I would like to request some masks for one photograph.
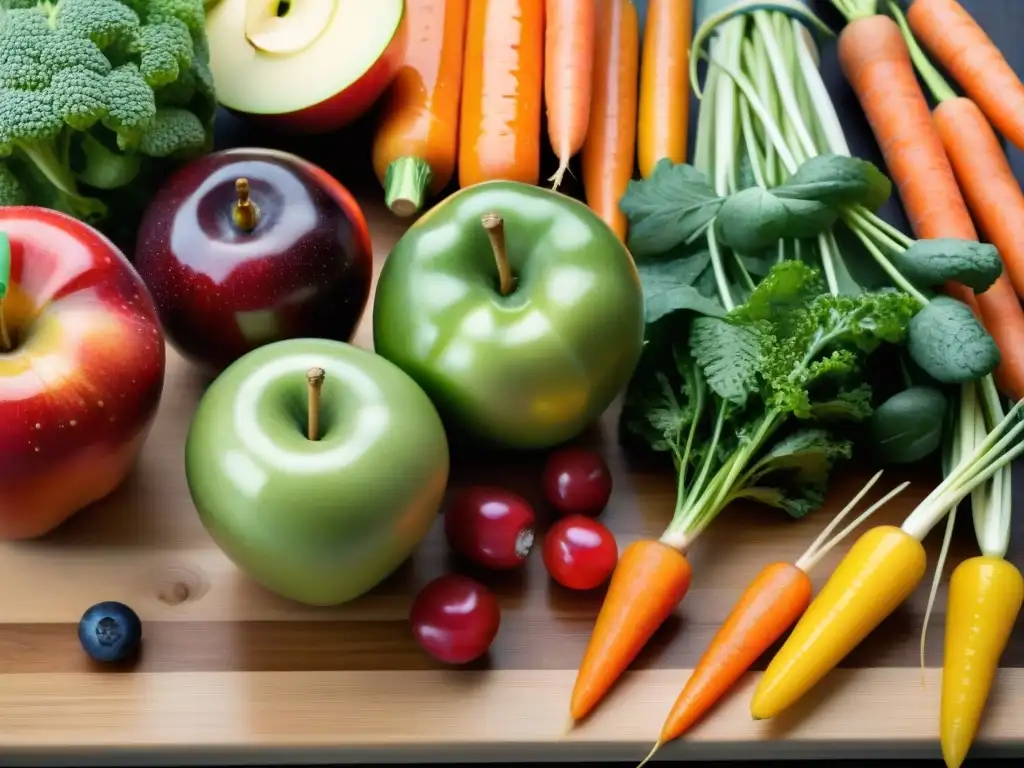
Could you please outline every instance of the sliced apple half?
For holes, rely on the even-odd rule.
[[[316,132],[332,131],[363,115],[387,88],[400,65],[404,40],[404,0],[222,0],[207,11],[206,25],[210,47],[211,67],[219,101],[224,107],[291,131]]]

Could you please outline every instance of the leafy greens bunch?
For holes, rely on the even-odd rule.
[[[881,345],[901,343],[920,304],[905,293],[889,290],[842,297],[825,293],[820,271],[800,261],[788,260],[772,267],[743,303],[728,312],[710,305],[703,311],[683,307],[665,313],[649,326],[647,343],[625,397],[622,419],[624,433],[672,456],[679,477],[675,514],[661,541],[683,551],[731,501],[744,498],[775,506],[798,518],[822,505],[832,463],[851,454],[851,443],[834,432],[835,425],[862,420],[871,414],[871,392],[863,377],[866,358]]]
[[[216,101],[204,26],[204,0],[1,0],[11,7],[0,14],[0,205],[33,204],[57,209],[92,223],[114,221],[151,197],[152,186],[173,162],[210,150]]]

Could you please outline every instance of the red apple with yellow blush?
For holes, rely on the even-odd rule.
[[[154,419],[162,393],[165,368],[165,345],[154,304],[142,280],[122,253],[111,242],[83,222],[44,207],[0,207],[0,512],[0,539],[29,539],[48,533],[78,511],[113,492],[130,472]]]
[[[220,105],[274,129],[295,133],[323,133],[342,127],[365,114],[389,86],[402,63],[405,34],[405,0],[218,0],[207,9],[206,30],[210,48],[210,63]]]

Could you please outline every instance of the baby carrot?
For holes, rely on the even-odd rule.
[[[641,539],[630,544],[623,552],[614,572],[578,673],[570,701],[570,714],[573,720],[580,720],[592,710],[636,657],[645,644],[681,601],[690,585],[691,567],[686,557],[678,550],[657,540]]]
[[[405,13],[408,32],[403,62],[383,103],[381,120],[374,136],[372,148],[375,173],[384,188],[386,205],[396,215],[409,216],[421,209],[426,191],[436,195],[448,184],[454,173],[457,150],[458,122],[466,15],[468,0],[407,0]]]
[[[458,173],[460,187],[464,188],[483,181],[499,179],[535,184],[539,181],[541,119],[543,90],[544,0],[470,0],[466,32],[459,132]]]
[[[916,77],[907,47],[897,23],[885,15],[853,17],[839,36],[838,52],[841,68],[856,94],[881,150],[915,234],[922,239],[945,237],[976,240],[977,232],[962,196],[944,146]],[[1024,313],[1004,273],[988,291],[977,295],[959,283],[947,282],[945,291],[970,306],[997,344],[1004,359],[995,374],[1003,389],[1016,399],[1024,394],[1024,355],[1018,351],[1024,340]]]
[[[545,73],[544,90],[549,141],[559,160],[559,166],[550,180],[554,189],[558,188],[573,156],[581,149],[586,137],[590,109],[594,53],[595,9],[593,0],[547,0],[546,7],[544,69]]]
[[[1022,399],[970,452],[966,452],[937,487],[917,506],[900,527],[880,526],[868,530],[855,542],[797,624],[762,676],[751,701],[751,714],[756,720],[775,717],[805,695],[917,588],[926,570],[926,555],[921,541],[960,501],[1024,451],[1020,438],[1024,427],[1018,415],[1024,403]],[[961,408],[970,409],[972,404],[963,402]]]
[[[594,72],[590,119],[582,157],[583,184],[587,204],[624,240],[626,235],[627,221],[618,204],[625,193],[634,168],[637,115],[639,32],[637,11],[631,0],[596,0],[597,6]]]
[[[648,0],[640,74],[639,112],[637,142],[637,154],[641,176],[649,178],[657,161],[668,156],[675,164],[686,160],[689,104],[690,99],[688,75],[693,13],[691,0]]]
[[[960,768],[973,741],[1004,651],[1024,600],[1024,579],[1018,569],[1003,558],[983,555],[963,561],[952,573],[948,597],[940,715],[940,739],[943,756],[948,768]]]
[[[991,123],[1017,147],[1024,148],[1024,85],[1011,66],[983,29],[956,0],[913,0],[906,15],[913,33],[981,109]]]
[[[766,566],[747,587],[701,658],[669,713],[651,755],[664,744],[681,736],[716,704],[750,667],[803,613],[811,601],[812,587],[809,574],[821,559],[877,510],[909,485],[905,482],[877,501],[833,538],[827,538],[865,496],[883,473],[877,472],[833,519],[796,563],[778,562]]]

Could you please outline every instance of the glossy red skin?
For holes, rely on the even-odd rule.
[[[462,555],[487,568],[502,570],[517,568],[524,562],[532,547],[534,539],[535,517],[532,507],[524,498],[500,488],[480,486],[462,489],[455,494],[444,515],[445,534],[451,546]]]
[[[407,28],[405,13],[393,37],[383,53],[359,78],[342,91],[327,99],[304,109],[287,113],[269,114],[245,114],[246,120],[270,130],[291,134],[313,134],[326,133],[346,126],[365,115],[390,85],[402,64]]]
[[[596,588],[609,579],[618,561],[618,549],[614,536],[603,524],[591,518],[580,515],[571,515],[558,520],[548,531],[543,542],[543,558],[546,569],[555,581],[570,589],[585,590]]]
[[[159,191],[142,220],[136,246],[135,265],[153,295],[167,339],[189,360],[215,374],[257,346],[288,338],[315,337],[349,341],[366,309],[372,276],[372,246],[365,217],[351,194],[324,170],[293,155],[269,149],[235,149],[215,153],[193,161],[175,173]],[[251,198],[261,212],[258,225],[250,234],[234,226],[232,215],[236,198],[235,183],[238,178],[249,179]],[[256,313],[256,328],[245,332],[238,313]]]
[[[500,610],[496,597],[481,584],[470,578],[456,574],[446,574],[427,584],[415,598],[410,611],[410,620],[416,640],[427,653],[446,664],[464,664],[473,661],[486,653],[496,636],[500,625]]]
[[[154,304],[145,286],[124,255],[107,239],[80,221],[51,210],[32,207],[0,207],[0,229],[8,234],[12,248],[12,284],[1,309],[23,329],[15,349],[0,356],[0,539],[31,539],[51,531],[77,511],[112,492],[127,476],[154,420],[162,393],[165,369],[165,347]],[[26,313],[33,323],[28,326],[16,318]]]
[[[592,451],[573,448],[567,448],[552,453],[548,459],[543,474],[544,493],[550,504],[561,514],[579,514],[596,516],[606,508],[612,489],[612,480],[610,472],[602,456]]]

